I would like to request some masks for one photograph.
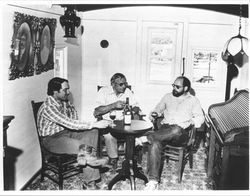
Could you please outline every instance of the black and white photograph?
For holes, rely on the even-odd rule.
[[[126,0],[34,1],[4,0],[0,2],[1,14],[1,85],[0,89],[3,124],[0,155],[2,159],[0,166],[0,195],[190,195],[249,195],[249,43],[249,0],[206,0],[202,1],[198,0]]]

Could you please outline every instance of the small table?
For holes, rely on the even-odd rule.
[[[152,123],[150,122],[145,121],[141,120],[132,120],[131,125],[124,125],[124,121],[114,121],[114,125],[111,129],[110,133],[115,137],[119,136],[120,137],[124,137],[126,142],[125,159],[122,164],[122,167],[117,175],[110,181],[108,185],[108,189],[111,190],[114,184],[121,180],[129,179],[130,181],[131,186],[131,190],[136,190],[135,182],[135,178],[139,178],[143,180],[144,180],[146,184],[148,181],[147,177],[143,174],[142,168],[138,168],[136,160],[134,158],[135,142],[135,138],[139,136],[141,136],[146,132],[152,129]]]

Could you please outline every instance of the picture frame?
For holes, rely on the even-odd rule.
[[[9,80],[13,80],[17,78],[24,77],[26,77],[34,75],[34,58],[35,54],[34,45],[34,36],[35,34],[34,29],[36,18],[36,17],[16,12],[15,11],[14,16],[14,27],[13,25],[14,32],[12,38],[11,49],[12,51],[10,55],[11,59],[11,64],[9,70]]]
[[[143,21],[143,45],[142,56],[143,54],[142,64],[146,64],[146,79],[147,83],[152,84],[170,84],[175,76],[180,70],[181,60],[181,51],[183,28],[183,24],[178,22],[172,22],[168,21],[164,22],[157,22],[157,23],[149,21]]]
[[[54,69],[54,55],[55,37],[56,19],[48,18],[40,18],[39,26],[37,34],[37,42],[38,46],[37,55],[37,61],[35,71],[36,74],[40,74],[47,71]]]
[[[212,88],[219,87],[221,82],[220,79],[220,66],[221,52],[219,49],[213,48],[193,47],[192,50],[191,58],[192,76],[192,82],[193,86],[197,87],[206,88]]]

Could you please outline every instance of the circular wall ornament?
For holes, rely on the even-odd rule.
[[[109,46],[109,42],[106,40],[102,40],[100,43],[101,47],[103,48],[107,48]]]

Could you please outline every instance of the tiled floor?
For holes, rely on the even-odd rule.
[[[175,162],[171,161],[167,164],[165,164],[161,178],[161,182],[159,186],[159,190],[211,190],[212,186],[208,182],[205,169],[205,156],[204,149],[201,144],[197,151],[194,155],[194,162],[193,169],[189,169],[189,164],[186,164],[183,175],[182,182],[178,184],[176,172]],[[46,181],[40,182],[40,177],[37,177],[33,182],[26,190],[58,190],[58,186],[53,182],[45,178]],[[81,190],[82,188],[81,182],[83,181],[81,174],[70,178],[64,181],[64,190]],[[107,188],[106,185],[115,175],[114,173],[107,171],[109,172],[102,173],[102,180],[99,184],[103,190]],[[126,181],[121,181],[117,183],[113,186],[113,190],[130,190],[130,184],[128,180],[124,180]],[[143,181],[139,179],[136,179],[136,190],[142,190],[145,186]],[[143,156],[142,166],[145,171],[146,165],[146,153]],[[120,157],[119,164],[120,164],[122,160]]]

